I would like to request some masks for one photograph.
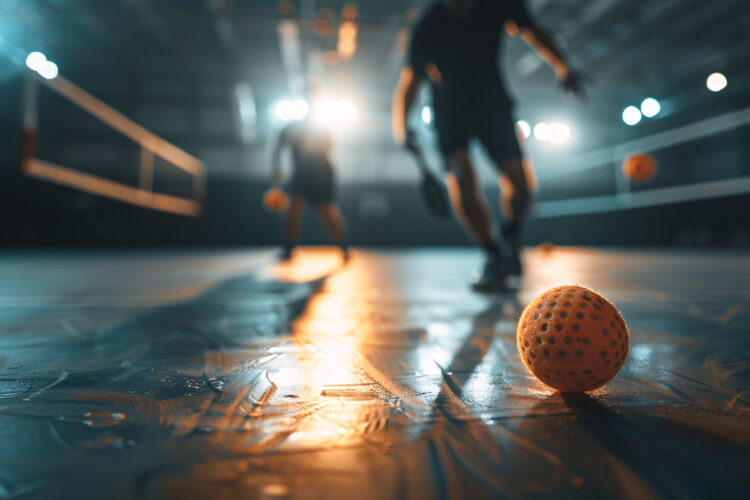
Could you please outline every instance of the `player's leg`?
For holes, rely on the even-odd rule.
[[[501,193],[501,207],[503,215],[503,221],[501,227],[502,236],[510,251],[514,269],[517,273],[521,274],[520,254],[522,246],[522,238],[523,226],[531,201],[531,191],[529,183],[529,178],[524,167],[524,161],[520,158],[505,161],[500,167],[502,172],[499,178]]]
[[[494,240],[492,232],[491,221],[485,202],[480,193],[480,187],[472,164],[466,149],[461,149],[444,159],[448,171],[447,182],[451,202],[458,218],[478,243],[483,246],[494,246]]]
[[[477,179],[466,150],[447,158],[450,168],[447,181],[449,188],[449,192],[454,209],[459,219],[486,253],[486,261],[482,268],[471,276],[470,283],[473,288],[480,291],[489,291],[506,288],[507,284],[508,271],[502,257],[500,248],[493,237],[492,222]]]
[[[500,257],[500,252],[493,235],[492,222],[480,189],[479,183],[468,153],[469,139],[471,135],[473,116],[467,113],[463,106],[447,105],[444,101],[441,106],[435,103],[435,126],[447,176],[446,180],[451,203],[459,221],[467,230],[473,238],[484,250],[487,255],[487,260],[498,261]]]
[[[291,199],[285,215],[284,232],[284,237],[282,258],[286,259],[290,258],[299,234],[300,222],[304,209],[304,199],[299,196],[293,196]]]
[[[341,249],[346,259],[348,256],[348,247],[346,237],[346,231],[345,222],[340,210],[336,204],[330,202],[328,203],[322,203],[317,206],[317,213],[333,240]]]
[[[514,121],[510,113],[510,109],[499,103],[493,111],[484,113],[479,123],[477,135],[498,169],[501,192],[501,207],[503,214],[503,222],[501,226],[502,239],[507,249],[506,255],[511,273],[521,275],[520,251],[522,244],[523,223],[531,201],[530,177],[526,171],[516,133]]]

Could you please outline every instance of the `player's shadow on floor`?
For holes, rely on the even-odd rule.
[[[504,462],[500,446],[490,425],[479,419],[470,397],[466,394],[465,386],[489,352],[498,333],[495,325],[503,319],[514,321],[520,309],[516,293],[510,293],[491,296],[485,308],[472,318],[470,332],[449,363],[444,366],[439,365],[442,378],[441,388],[434,401],[432,415],[428,420],[430,427],[424,433],[428,440],[428,461],[430,465],[430,476],[436,491],[460,491],[463,496],[485,494],[491,497],[504,494],[505,486],[499,472]],[[465,476],[466,480],[458,479]]]

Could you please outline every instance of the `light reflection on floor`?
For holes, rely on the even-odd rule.
[[[38,290],[19,280],[24,296],[39,296],[34,309],[11,296],[19,266],[37,267],[34,259],[12,261],[0,301],[0,437],[4,438],[0,487],[14,495],[25,490],[46,497],[63,488],[82,496],[238,498],[293,497],[424,498],[556,495],[662,497],[736,493],[740,489],[750,454],[748,371],[750,295],[748,257],[556,249],[526,253],[528,275],[520,292],[485,297],[471,293],[463,282],[479,259],[469,251],[357,252],[345,267],[334,249],[310,249],[291,262],[271,267],[269,253],[177,259],[165,267],[165,256],[140,256],[123,265],[110,257],[106,267],[81,269],[90,259],[59,259],[60,267],[49,266]],[[586,398],[561,397],[526,374],[515,351],[515,321],[524,304],[540,291],[562,283],[579,283],[599,290],[619,305],[632,333],[632,356],[616,380]],[[149,288],[139,289],[131,264],[136,263]],[[98,291],[104,282],[117,303],[108,303]],[[74,298],[61,307],[51,305],[50,296]],[[177,288],[195,293],[169,304]],[[168,297],[146,308],[144,297]],[[34,441],[15,439],[16,435],[35,436]],[[683,279],[688,268],[695,281]]]

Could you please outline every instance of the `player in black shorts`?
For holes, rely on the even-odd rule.
[[[331,133],[323,127],[313,124],[310,118],[288,125],[282,130],[273,154],[273,185],[281,186],[281,155],[285,148],[291,148],[293,164],[293,171],[288,190],[291,196],[290,202],[285,215],[284,240],[282,254],[283,259],[290,259],[299,233],[300,221],[306,202],[315,206],[318,215],[333,239],[341,249],[345,260],[349,257],[344,220],[335,201],[334,171],[330,159],[332,144]]]
[[[478,289],[490,289],[506,286],[508,276],[521,275],[520,257],[522,222],[530,203],[529,181],[523,167],[522,154],[517,141],[512,111],[513,104],[502,85],[498,62],[503,31],[520,36],[554,69],[564,88],[572,94],[578,95],[580,90],[578,76],[570,70],[550,36],[531,20],[522,0],[443,0],[429,7],[413,31],[406,66],[402,72],[394,97],[393,110],[393,134],[399,143],[410,141],[413,134],[407,130],[406,119],[414,101],[419,84],[427,78],[432,89],[434,120],[440,148],[448,175],[447,182],[454,209],[459,219],[486,253],[487,259],[482,271],[472,278],[472,286]],[[468,143],[473,137],[480,141],[495,164],[507,188],[502,190],[502,205],[504,220],[501,229],[505,250],[501,249],[493,234],[491,219],[480,193],[478,182],[468,154]]]

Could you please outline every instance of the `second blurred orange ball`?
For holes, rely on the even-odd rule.
[[[264,205],[269,211],[274,212],[280,212],[284,210],[287,206],[288,202],[288,198],[286,194],[281,190],[277,188],[272,188],[265,193],[263,200]]]
[[[656,162],[652,156],[645,154],[634,154],[627,157],[623,162],[622,169],[625,176],[629,179],[635,182],[642,182],[650,179],[656,174]]]

